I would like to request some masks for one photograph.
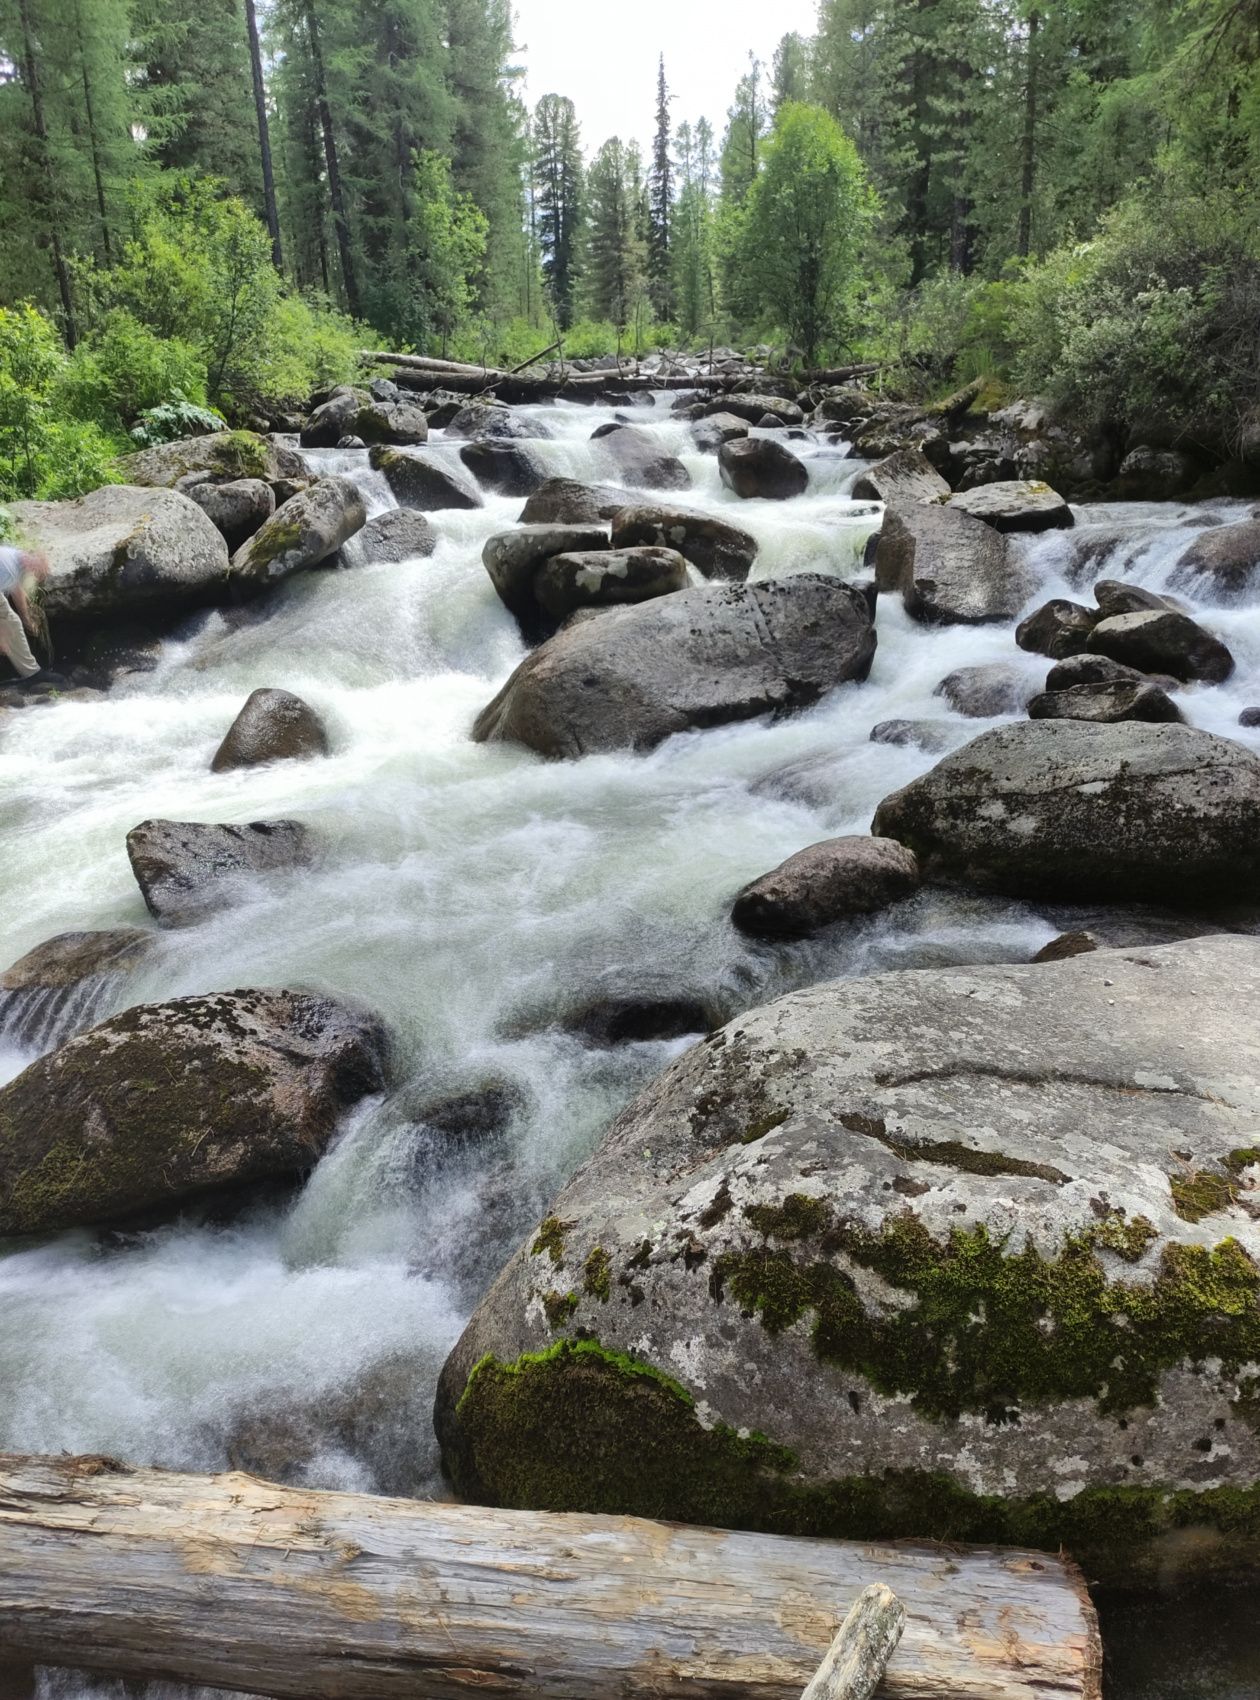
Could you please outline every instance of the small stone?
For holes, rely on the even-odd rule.
[[[218,772],[284,759],[305,759],[329,754],[329,745],[326,730],[321,719],[302,699],[283,689],[261,688],[252,692],[225,736],[211,763],[211,771]]]

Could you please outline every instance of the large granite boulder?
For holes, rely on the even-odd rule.
[[[252,692],[232,723],[212,760],[211,771],[218,772],[258,765],[281,759],[307,759],[328,754],[329,744],[326,729],[318,714],[298,696],[282,689],[262,687]]]
[[[438,541],[433,526],[422,512],[399,506],[368,519],[365,525],[341,550],[338,562],[344,566],[395,564],[432,555]]]
[[[285,990],[247,990],[134,1007],[71,1040],[0,1089],[0,1234],[33,1233],[114,1221],[152,1210],[169,1210],[219,1189],[298,1175],[316,1164],[347,1105],[384,1085],[385,1035],[375,1018],[325,997]]]
[[[732,414],[725,411],[708,415],[694,422],[692,426],[692,434],[696,447],[704,453],[716,454],[725,443],[748,436],[750,428],[748,423]]]
[[[231,569],[234,582],[246,590],[257,590],[302,570],[312,568],[329,559],[366,524],[366,508],[359,490],[347,477],[333,476],[321,478],[285,502],[232,557]]]
[[[1068,1548],[1104,1579],[1149,1583],[1167,1563],[1212,1568],[1260,1557],[1260,1436],[1254,1418],[1260,1356],[1260,941],[1218,935],[1154,948],[1102,951],[1049,964],[916,970],[817,985],[742,1015],[679,1058],[624,1111],[485,1296],[443,1369],[435,1417],[446,1466],[458,1494],[478,1503],[633,1514],[858,1539],[912,1537]]]
[[[1177,563],[1174,582],[1198,593],[1216,596],[1227,601],[1241,600],[1254,593],[1260,583],[1260,516],[1243,522],[1206,530],[1187,548]]]
[[[1034,720],[1055,719],[1072,719],[1111,724],[1123,721],[1142,721],[1154,723],[1180,723],[1183,718],[1175,703],[1153,680],[1122,680],[1077,684],[1060,691],[1045,691],[1032,698],[1028,705],[1029,718]]]
[[[808,472],[805,463],[775,439],[748,437],[730,440],[722,444],[718,452],[719,471],[722,483],[740,497],[785,500],[803,493],[808,487]]]
[[[920,882],[916,858],[900,842],[872,837],[848,836],[822,841],[792,855],[772,871],[753,880],[736,895],[730,916],[735,927],[749,936],[774,939],[807,937],[838,921],[875,912],[913,894]]]
[[[1002,534],[966,513],[935,505],[898,505],[887,510],[876,551],[876,580],[881,593],[900,594],[909,615],[923,623],[968,624],[1014,620],[1035,590],[1034,578]]]
[[[1089,636],[1100,617],[1099,612],[1068,599],[1054,598],[1044,604],[1020,623],[1016,631],[1016,642],[1021,649],[1059,660],[1083,653],[1087,647]]]
[[[635,606],[612,609],[569,626],[528,656],[476,721],[473,736],[479,741],[517,741],[548,757],[573,757],[615,749],[649,749],[675,733],[769,714],[782,715],[810,705],[839,683],[868,676],[877,643],[865,598],[847,585],[820,575],[804,574],[781,580],[691,589]]]
[[[496,438],[467,443],[460,449],[460,459],[483,489],[508,496],[530,496],[546,481],[547,474],[539,461],[522,443]]]
[[[110,485],[75,500],[55,502],[23,501],[9,505],[15,528],[27,546],[47,553],[53,570],[43,589],[43,606],[51,617],[85,622],[155,613],[163,616],[226,598],[229,562],[225,540],[210,518],[188,497],[172,489]]]
[[[1182,681],[1225,682],[1234,671],[1234,658],[1225,644],[1185,614],[1168,608],[1115,615],[1102,620],[1090,631],[1088,650],[1147,672],[1165,674]]]
[[[637,505],[624,508],[612,518],[612,543],[615,548],[648,545],[673,549],[693,564],[703,576],[740,582],[746,580],[758,551],[758,543],[748,532],[713,516],[659,505]]]
[[[524,525],[592,525],[602,521],[610,521],[614,515],[625,507],[629,498],[624,489],[608,485],[590,485],[564,478],[550,478],[529,497],[518,519]]]
[[[1049,484],[1034,480],[1017,480],[988,483],[949,497],[948,505],[984,521],[1000,531],[1037,533],[1052,529],[1069,529],[1075,524],[1071,507]]]
[[[188,476],[204,474],[218,483],[256,478],[272,486],[304,481],[310,473],[306,462],[296,451],[267,437],[247,430],[224,431],[154,446],[119,458],[116,466],[125,483],[132,486],[172,488]]]
[[[873,465],[858,477],[852,488],[852,496],[903,506],[935,505],[947,500],[951,493],[949,484],[918,448],[900,449]]]
[[[351,422],[360,411],[370,407],[375,399],[366,391],[357,387],[341,385],[335,388],[327,398],[314,408],[301,427],[300,442],[303,447],[312,448],[336,447],[344,436],[351,433]]]
[[[394,446],[422,445],[428,439],[428,422],[425,414],[418,405],[409,401],[380,401],[372,399],[347,416],[343,425],[343,432],[356,437],[365,444],[382,444]]]
[[[259,821],[242,824],[216,824],[149,819],[127,833],[126,847],[132,870],[151,915],[164,924],[188,924],[230,904],[257,876],[302,865],[309,860],[309,838],[306,827],[292,820]]]
[[[472,509],[484,506],[483,499],[475,483],[457,460],[425,450],[412,450],[378,445],[372,448],[369,458],[371,466],[382,473],[399,505],[427,512],[448,509]]]
[[[551,433],[540,420],[525,421],[504,404],[489,404],[477,402],[464,404],[447,420],[446,429],[449,436],[474,439],[527,440],[549,439]]]
[[[690,582],[684,557],[673,549],[643,546],[630,548],[607,548],[549,556],[539,567],[533,579],[533,597],[542,614],[557,626],[578,609],[610,607],[643,602],[685,589]]]
[[[186,493],[209,517],[223,536],[230,552],[237,550],[274,514],[276,505],[275,495],[271,485],[260,479],[244,479],[218,483],[208,479],[186,485]]]
[[[1164,902],[1175,908],[1207,907],[1260,897],[1260,756],[1231,740],[1177,725],[1089,724],[1071,719],[1016,723],[984,734],[881,803],[872,830],[901,841],[917,853],[926,879],[1026,896]]]
[[[546,561],[555,555],[608,549],[608,531],[601,525],[533,524],[492,535],[483,546],[482,559],[495,590],[503,603],[516,618],[528,641],[537,641],[548,632],[550,622],[544,617],[534,592],[534,579]]]
[[[662,449],[658,439],[649,431],[627,424],[611,423],[597,429],[594,438],[614,475],[630,485],[663,490],[682,490],[690,488],[692,480],[683,464],[677,457]]]
[[[781,397],[744,392],[739,392],[716,397],[702,405],[701,417],[730,415],[751,425],[760,425],[768,415],[780,426],[799,427],[805,423],[804,413],[799,404]]]

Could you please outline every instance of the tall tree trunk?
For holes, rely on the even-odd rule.
[[[29,0],[19,0],[19,17],[23,33],[24,69],[32,111],[32,119],[44,182],[45,212],[48,223],[47,235],[63,310],[66,341],[72,350],[77,343],[77,331],[69,273],[61,246],[55,211],[55,180],[42,95]]]
[[[360,297],[342,186],[339,160],[327,89],[327,84],[317,22],[313,6],[308,1],[305,12],[316,86],[316,101],[322,132],[330,198],[347,305],[352,315],[360,316]]]
[[[252,77],[262,169],[266,220],[271,237],[273,265],[278,273],[283,273],[283,254],[276,196],[265,86],[255,0],[244,0],[244,5],[250,52]]]
[[[1035,9],[1029,16],[1022,156],[1021,201],[1017,250],[1020,257],[1027,258],[1031,250],[1033,197],[1036,178],[1036,135],[1038,96],[1036,51],[1041,16]]]
[[[107,202],[100,156],[99,141],[93,108],[92,92],[84,43],[81,5],[75,0],[75,25],[80,61],[81,81],[92,161],[96,196],[100,220],[103,252],[107,265],[112,265],[112,247],[107,210]]]

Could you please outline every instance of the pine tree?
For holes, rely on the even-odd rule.
[[[659,320],[668,321],[673,317],[673,285],[670,260],[671,226],[673,215],[674,192],[671,141],[670,97],[666,79],[663,53],[658,65],[656,120],[652,162],[648,180],[649,205],[648,274],[652,302]]]
[[[272,244],[272,260],[277,273],[283,273],[283,255],[276,197],[267,100],[255,0],[244,0],[244,5],[258,133],[265,216]]]
[[[537,213],[537,239],[540,247],[543,277],[559,329],[567,331],[573,319],[581,224],[583,171],[579,127],[573,102],[565,96],[544,95],[537,105],[534,122],[534,176]]]
[[[811,98],[812,42],[798,33],[793,32],[784,35],[777,46],[772,64],[771,83],[771,108],[773,116],[786,102],[804,102]]]
[[[642,172],[637,146],[625,144],[620,138],[611,138],[601,146],[590,166],[587,181],[588,229],[585,274],[588,310],[593,318],[607,319],[623,330],[634,318],[644,291],[646,259],[643,225],[644,207]]]
[[[675,306],[680,329],[687,338],[695,338],[707,324],[711,326],[716,309],[713,264],[713,217],[711,193],[712,163],[712,132],[707,120],[700,119],[694,131],[689,123],[680,124],[677,137],[679,180],[672,251]]]

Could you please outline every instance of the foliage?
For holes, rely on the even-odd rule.
[[[137,417],[176,396],[190,404],[205,405],[207,381],[205,362],[198,351],[177,337],[162,338],[123,308],[110,310],[96,331],[77,346],[59,379],[59,405],[71,416],[100,423],[108,429],[131,424]]]
[[[584,171],[581,156],[580,132],[572,100],[553,94],[540,99],[534,118],[533,196],[543,276],[558,329],[566,330],[572,321],[579,263]]]
[[[96,423],[57,416],[57,388],[67,366],[67,357],[53,323],[28,302],[14,309],[0,308],[0,498],[31,497],[57,498],[81,493],[111,481],[110,464],[119,444]]]
[[[650,315],[646,300],[648,212],[641,160],[637,146],[614,136],[602,145],[591,164],[587,178],[588,235],[585,268],[585,290],[590,317],[608,320],[621,329]]]
[[[475,296],[475,280],[485,260],[488,222],[471,198],[453,187],[449,162],[437,152],[425,151],[415,161],[415,205],[410,230],[410,257],[411,292],[403,323],[409,340],[418,348],[444,354],[451,337],[470,310]]]
[[[145,411],[130,432],[131,439],[139,449],[223,430],[227,423],[218,412],[177,396],[173,399]]]

